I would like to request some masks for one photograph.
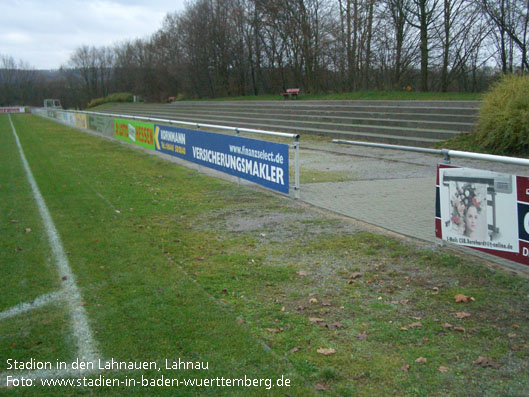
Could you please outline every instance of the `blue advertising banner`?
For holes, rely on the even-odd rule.
[[[289,145],[246,138],[166,126],[155,124],[155,150],[167,154],[248,180],[274,190],[289,194]]]

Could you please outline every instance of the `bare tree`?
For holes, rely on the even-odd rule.
[[[486,26],[479,9],[472,0],[443,0],[442,23],[436,26],[437,37],[439,41],[441,50],[441,65],[440,90],[446,93],[453,78],[462,72],[462,68],[467,68],[466,62],[481,48],[482,42],[486,35],[490,31]]]
[[[394,28],[394,37],[395,59],[393,87],[401,87],[402,83],[402,74],[406,63],[405,56],[405,50],[404,46],[407,35],[407,13],[407,4],[409,0],[388,0],[387,5]]]
[[[507,44],[506,35],[518,49],[520,53],[520,68],[522,72],[529,70],[528,55],[527,56],[529,13],[529,0],[480,0],[484,11],[490,19],[498,28],[500,40],[500,49],[502,65],[502,69],[505,74],[508,70],[507,63],[508,42]]]
[[[429,40],[433,24],[437,22],[440,13],[438,8],[439,0],[410,0],[404,4],[405,8],[404,14],[407,18],[407,22],[412,26],[418,29],[420,33],[420,73],[421,77],[420,82],[421,91],[428,91],[429,58],[430,56]]]
[[[504,72],[514,71],[519,64],[522,71],[528,70],[527,37],[529,0],[225,0],[191,0],[182,12],[168,14],[161,28],[148,39],[122,43],[111,49],[82,46],[70,58],[68,83],[72,88],[75,81],[86,99],[105,95],[116,90],[133,92],[154,100],[160,100],[181,93],[189,97],[207,97],[271,93],[297,85],[306,92],[342,91],[375,88],[382,89],[415,86],[422,90],[482,89],[494,71],[486,64],[491,54],[500,59],[499,63]]]

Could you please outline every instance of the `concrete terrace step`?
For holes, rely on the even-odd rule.
[[[342,129],[334,128],[325,128],[325,126],[303,125],[302,122],[294,122],[290,124],[275,122],[268,120],[261,122],[252,122],[240,120],[232,121],[224,119],[193,116],[183,116],[178,118],[168,117],[171,119],[202,124],[212,124],[237,127],[287,132],[301,134],[314,134],[345,139],[356,139],[377,142],[410,145],[431,146],[441,139],[447,139],[458,133],[448,131],[434,130],[416,130],[397,127],[359,126],[352,125]],[[137,111],[127,113],[131,115],[142,116],[148,115]],[[156,117],[151,114],[150,117]]]
[[[215,112],[175,112],[169,116],[176,118],[181,117],[188,117],[195,113],[197,117],[209,116],[229,120],[252,120],[264,122],[270,120],[273,122],[279,121],[288,123],[292,122],[325,126],[332,127],[339,129],[344,128],[348,128],[355,125],[369,125],[390,126],[416,129],[420,128],[464,132],[470,132],[474,123],[466,122],[442,121],[403,119],[360,117],[333,116],[319,115],[292,115],[232,112],[225,112],[221,115]]]
[[[481,102],[477,101],[443,101],[395,100],[348,100],[294,101],[250,101],[187,101],[173,102],[164,106],[195,106],[202,107],[209,106],[213,107],[226,106],[254,106],[258,105],[267,106],[296,107],[302,107],[307,106],[320,108],[331,107],[356,107],[360,106],[381,107],[411,107],[415,108],[419,107],[454,108],[466,108],[475,109],[479,108]]]
[[[235,110],[242,111],[265,112],[275,111],[286,112],[298,112],[302,111],[322,113],[327,112],[342,112],[395,113],[400,114],[404,113],[421,115],[422,114],[432,114],[472,116],[477,116],[479,102],[472,102],[469,104],[465,102],[458,102],[450,103],[452,106],[440,106],[435,102],[431,103],[431,106],[425,106],[425,103],[408,101],[406,105],[401,104],[393,105],[389,105],[385,103],[365,103],[343,104],[339,102],[331,105],[328,104],[318,105],[309,102],[313,101],[291,101],[297,103],[286,105],[279,101],[250,101],[246,102],[240,101],[234,101],[232,102],[179,102],[171,104],[159,105],[133,105],[121,104],[121,106],[127,106],[163,109],[171,112],[175,109],[190,111],[192,110],[209,111],[231,111]]]
[[[439,107],[393,106],[337,106],[323,106],[319,107],[312,105],[306,105],[290,106],[286,107],[278,105],[256,104],[254,106],[246,105],[220,105],[215,107],[191,105],[174,106],[175,109],[190,111],[205,111],[209,110],[218,111],[230,111],[237,110],[242,111],[275,112],[301,112],[303,111],[313,113],[338,112],[347,113],[354,112],[381,113],[400,114],[404,113],[421,115],[426,114],[436,115],[435,114],[459,116],[477,116],[477,109],[462,107]]]
[[[370,124],[369,120],[361,119],[346,124],[300,120],[293,120],[278,118],[269,119],[261,118],[245,118],[215,115],[216,116],[196,115],[190,115],[178,114],[171,118],[175,120],[188,121],[198,121],[203,123],[236,126],[243,124],[249,124],[265,129],[271,129],[274,127],[283,131],[292,132],[301,130],[307,133],[313,133],[314,130],[322,130],[339,132],[344,131],[349,132],[363,130],[370,131],[373,133],[387,133],[391,131],[396,135],[420,135],[437,139],[448,139],[461,132],[462,129],[456,131],[448,129],[443,129],[439,126],[431,126],[427,129],[422,125],[416,125],[412,122],[399,125],[389,122],[385,125],[380,123]]]
[[[238,111],[234,109],[220,112],[212,109],[201,110],[193,109],[174,109],[171,113],[167,109],[159,110],[153,108],[150,112],[157,117],[167,117],[176,118],[180,115],[188,115],[195,114],[201,116],[207,115],[210,116],[221,115],[224,117],[233,117],[241,119],[263,119],[263,115],[268,119],[293,121],[298,120],[317,122],[340,124],[364,124],[373,125],[377,124],[391,126],[391,125],[414,128],[422,128],[445,129],[453,131],[468,132],[472,130],[476,118],[472,116],[444,115],[435,115],[387,113],[347,112],[318,112],[298,111],[278,112],[270,113],[270,111]],[[121,111],[135,111],[134,107],[126,109],[122,107]]]
[[[214,124],[244,128],[254,128],[303,134],[310,133],[345,139],[351,139],[418,146],[432,146],[435,142],[453,137],[463,132],[471,131],[477,116],[480,103],[475,101],[228,101],[224,102],[208,101],[187,101],[168,104],[122,104],[106,105],[104,112],[147,116],[207,124]]]

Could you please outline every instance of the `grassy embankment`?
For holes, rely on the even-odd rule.
[[[317,395],[322,388],[335,395],[523,395],[529,388],[529,320],[527,316],[528,280],[489,268],[479,260],[458,258],[439,249],[422,248],[382,236],[364,232],[352,224],[314,212],[275,195],[214,179],[114,142],[83,134],[64,126],[30,116],[12,117],[31,167],[59,231],[82,294],[94,336],[104,359],[163,361],[167,357],[209,362],[209,371],[113,372],[104,375],[122,379],[134,377],[216,377],[291,378],[291,389],[272,388],[273,395]],[[0,254],[3,276],[0,311],[58,289],[62,281],[57,275],[7,120],[6,116],[0,117]],[[75,353],[66,307],[53,304],[0,323],[0,373],[6,369],[5,358],[73,361]],[[10,394],[167,394],[176,390],[164,388],[43,388],[14,389]],[[178,394],[264,395],[265,388],[180,388]],[[461,304],[454,300],[457,293],[474,298]],[[489,359],[476,364],[480,356]]]

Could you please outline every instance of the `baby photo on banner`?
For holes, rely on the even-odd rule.
[[[477,248],[513,252],[519,252],[519,242],[516,185],[516,179],[511,175],[467,168],[439,168],[439,205],[441,225],[442,239],[455,244]]]
[[[463,236],[467,237],[471,240],[483,241],[487,239],[487,232],[488,228],[487,217],[487,185],[478,183],[469,183],[454,181],[450,181],[449,184],[451,215],[449,222],[452,227],[452,231],[456,232],[459,236]]]

